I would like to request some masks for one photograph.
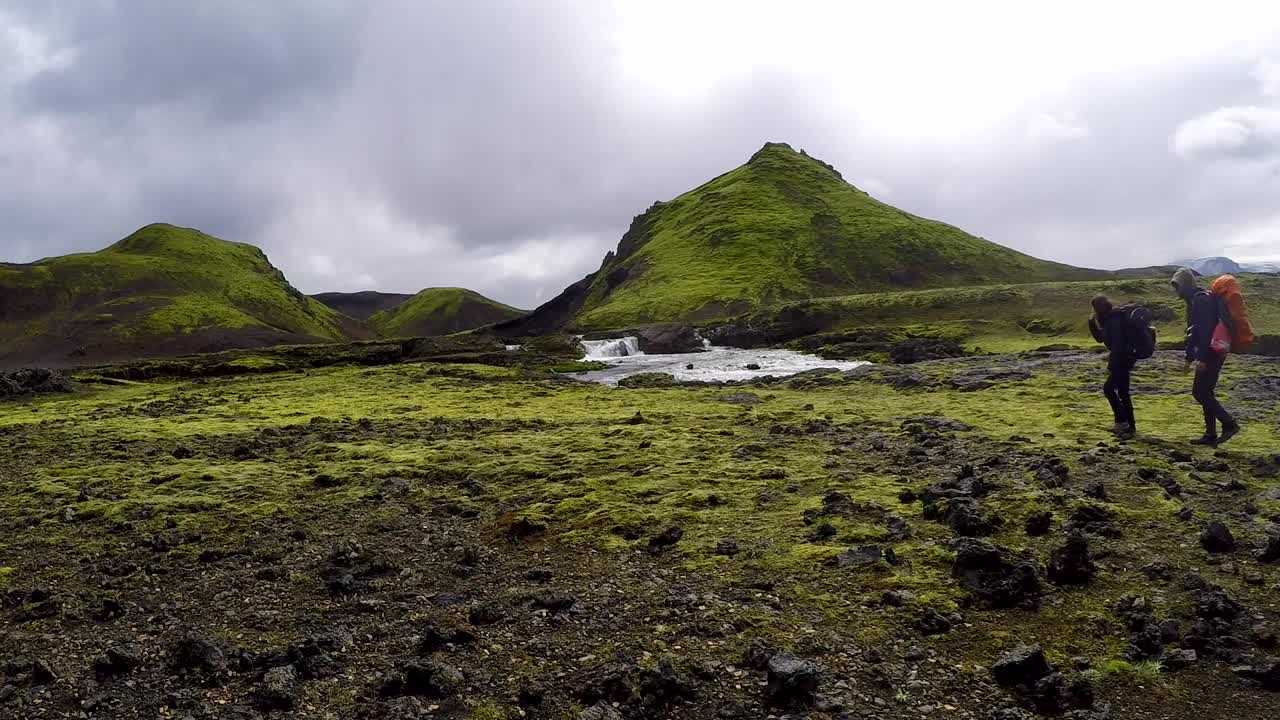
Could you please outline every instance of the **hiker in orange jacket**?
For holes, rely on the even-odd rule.
[[[1188,371],[1194,362],[1196,370],[1193,385],[1193,396],[1203,409],[1206,430],[1204,435],[1192,443],[1214,447],[1228,440],[1240,431],[1240,425],[1227,411],[1216,398],[1216,388],[1226,356],[1215,351],[1211,345],[1214,332],[1223,317],[1223,311],[1218,301],[1211,293],[1198,287],[1195,273],[1187,268],[1181,268],[1172,276],[1171,285],[1187,305],[1186,363]],[[1223,426],[1221,435],[1216,431],[1219,420]]]

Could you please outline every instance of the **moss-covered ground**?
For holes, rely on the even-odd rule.
[[[804,327],[806,332],[838,336],[851,330],[890,330],[918,337],[943,337],[958,340],[971,351],[986,353],[1020,352],[1049,346],[1094,347],[1087,326],[1091,298],[1099,293],[1108,296],[1117,305],[1136,302],[1152,309],[1159,342],[1165,346],[1183,341],[1185,308],[1165,278],[1124,279],[996,285],[967,284],[947,289],[873,293],[799,301],[761,310],[745,318],[757,326]],[[1245,275],[1241,277],[1251,320],[1258,335],[1270,335],[1255,346],[1271,355],[1280,353],[1280,339],[1273,330],[1280,326],[1280,275]]]
[[[618,700],[626,716],[711,717],[724,710],[762,718],[760,674],[743,662],[752,643],[790,650],[823,666],[824,718],[857,706],[874,717],[972,717],[1017,701],[993,685],[987,667],[1009,646],[1037,641],[1064,671],[1087,661],[1097,694],[1121,716],[1191,718],[1220,711],[1241,718],[1271,717],[1279,697],[1247,686],[1212,658],[1178,672],[1127,655],[1129,638],[1112,608],[1125,594],[1146,597],[1159,617],[1193,624],[1194,599],[1182,580],[1190,572],[1238,598],[1257,626],[1276,625],[1280,571],[1250,558],[1270,518],[1280,517],[1278,364],[1262,358],[1232,358],[1221,388],[1246,429],[1218,453],[1186,444],[1201,428],[1175,353],[1163,353],[1137,372],[1139,438],[1120,443],[1110,433],[1098,358],[1089,352],[959,359],[727,387],[612,388],[570,381],[543,370],[450,364],[337,367],[85,386],[79,394],[0,404],[0,621],[0,656],[45,659],[59,678],[49,684],[1,676],[0,717],[63,717],[90,702],[96,717],[254,717],[269,656],[309,638],[337,636],[333,671],[301,682],[291,717],[392,717],[411,702],[387,696],[387,678],[416,657],[425,625],[468,628],[478,640],[441,647],[433,656],[466,676],[450,693],[421,704],[438,717],[574,717],[619,666],[643,673],[665,657],[696,695],[667,690],[660,715],[636,698]],[[952,576],[954,532],[915,499],[929,487],[962,475],[967,465],[992,488],[979,505],[995,525],[988,540],[1044,565],[1077,508],[1097,505],[1110,520],[1089,539],[1100,573],[1083,588],[1047,587],[1038,609],[987,609]],[[176,673],[173,645],[190,633],[222,645],[229,659],[220,673]],[[135,645],[143,661],[128,679],[94,677],[93,658],[119,644]],[[1241,548],[1209,556],[1196,541],[1201,523],[1224,520]],[[842,563],[841,552],[869,544],[893,550],[893,562]],[[1027,536],[1026,519],[1045,509],[1054,516],[1047,536]],[[950,631],[926,635],[920,620],[946,617]],[[1159,559],[1171,568],[1162,581],[1141,570]],[[1270,652],[1242,636],[1248,660]],[[573,596],[570,610],[546,598],[551,591]],[[493,606],[501,620],[490,624],[476,609]]]

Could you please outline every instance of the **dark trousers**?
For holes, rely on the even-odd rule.
[[[1136,429],[1136,423],[1130,391],[1131,379],[1133,364],[1119,363],[1110,363],[1108,367],[1109,375],[1103,387],[1103,391],[1112,409],[1116,424],[1127,424]]]
[[[1215,354],[1214,359],[1206,362],[1203,370],[1197,368],[1193,384],[1193,396],[1203,409],[1206,431],[1205,436],[1216,438],[1218,434],[1216,424],[1220,420],[1224,428],[1233,426],[1237,423],[1216,398],[1216,389],[1225,358]]]

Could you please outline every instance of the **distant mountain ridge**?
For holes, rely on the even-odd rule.
[[[597,330],[666,322],[706,321],[726,318],[766,305],[793,300],[881,291],[1016,282],[1102,279],[1113,274],[1041,260],[974,236],[944,223],[921,218],[882,203],[845,181],[833,167],[787,145],[769,142],[743,165],[671,200],[657,203],[635,219],[615,250],[607,255],[598,271],[574,284],[526,318],[498,328],[510,334],[546,332],[554,328]]]
[[[1215,275],[1235,273],[1259,273],[1280,272],[1280,261],[1274,262],[1255,262],[1238,263],[1230,258],[1221,256],[1208,257],[1182,260],[1171,263],[1171,265],[1190,268],[1203,275]]]
[[[312,298],[339,312],[357,320],[365,321],[375,313],[393,309],[414,296],[410,294],[387,293],[376,291],[360,291],[358,292],[329,292],[312,295]]]

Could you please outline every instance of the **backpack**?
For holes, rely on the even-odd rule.
[[[1117,309],[1124,315],[1126,321],[1125,336],[1127,345],[1132,356],[1138,359],[1151,358],[1156,348],[1156,329],[1151,325],[1152,319],[1152,313],[1147,307],[1136,304],[1128,304]]]
[[[1217,302],[1220,320],[1230,334],[1230,349],[1239,352],[1244,351],[1255,340],[1240,284],[1233,275],[1221,275],[1209,285],[1209,292]]]

